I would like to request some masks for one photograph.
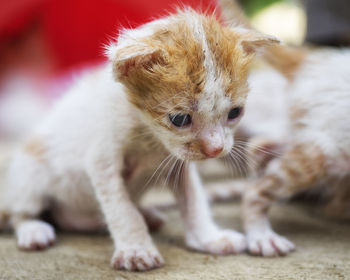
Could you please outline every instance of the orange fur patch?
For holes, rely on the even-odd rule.
[[[280,163],[279,169],[274,172],[274,173],[264,176],[258,180],[256,182],[244,197],[243,204],[243,209],[245,217],[245,223],[249,223],[249,222],[267,214],[269,208],[272,202],[278,198],[290,196],[311,187],[321,178],[325,175],[325,158],[320,149],[313,146],[305,144],[306,145],[298,145],[287,151],[283,157],[279,159]]]
[[[289,182],[287,182],[288,187],[289,185],[288,192],[295,193],[305,189],[313,186],[318,180],[326,175],[326,168],[325,164],[326,159],[320,148],[315,146],[311,144],[301,144],[295,146],[286,153],[281,161],[281,169],[288,177]]]
[[[119,50],[115,60],[114,69],[118,74],[118,78],[127,88],[130,101],[141,110],[145,110],[155,119],[160,118],[165,114],[172,112],[187,112],[196,110],[199,98],[207,81],[205,79],[207,70],[204,65],[206,55],[201,44],[195,36],[193,28],[183,12],[171,17],[176,20],[165,26],[160,26],[158,31],[141,42],[141,46],[148,46],[150,53],[119,62],[117,58],[140,52],[139,46],[129,47]],[[239,42],[240,34],[227,27],[222,26],[214,16],[207,16],[193,13],[193,17],[197,17],[202,24],[210,50],[213,54],[216,65],[216,73],[223,81],[226,94],[234,100],[238,98],[236,90],[240,89],[240,97],[248,91],[247,81],[248,66],[252,57],[244,52]]]

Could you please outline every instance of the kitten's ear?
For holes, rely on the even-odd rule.
[[[256,31],[243,28],[238,28],[233,30],[237,33],[238,33],[241,39],[241,44],[243,49],[247,54],[251,54],[256,53],[263,50],[266,47],[277,44],[280,44],[281,42],[279,39],[273,36],[260,33]]]
[[[134,73],[139,73],[140,71],[153,69],[151,68],[157,64],[165,64],[165,51],[157,47],[149,46],[143,43],[138,43],[140,44],[135,44],[121,47],[117,45],[115,46],[110,46],[107,54],[113,65],[113,70],[114,74],[118,79],[122,80],[129,77]]]

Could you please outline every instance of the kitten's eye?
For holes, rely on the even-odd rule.
[[[233,120],[235,119],[241,114],[242,108],[240,107],[234,107],[236,108],[232,108],[229,112],[228,114],[228,118],[229,120]]]
[[[191,116],[188,114],[181,114],[171,115],[170,113],[169,117],[170,121],[177,127],[183,127],[188,125],[191,124]]]

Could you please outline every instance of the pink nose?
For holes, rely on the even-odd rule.
[[[223,147],[222,146],[216,147],[212,147],[204,145],[203,144],[202,149],[203,154],[204,154],[208,157],[213,158],[217,156],[223,151]]]

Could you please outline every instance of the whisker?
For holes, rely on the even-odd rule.
[[[180,164],[178,168],[177,177],[177,184],[176,182],[174,191],[175,193],[178,189],[181,181],[182,184],[183,182],[183,172],[185,164],[185,160],[180,160]]]
[[[174,160],[175,156],[173,155],[171,155],[171,157],[166,164],[162,169],[162,173],[167,170],[169,163],[170,165],[173,160]],[[163,182],[162,187],[163,190],[165,186],[165,182]],[[157,178],[157,182],[158,180],[160,176],[158,176]]]
[[[165,162],[166,161],[173,155],[169,154],[168,156],[163,159],[156,169],[148,180],[145,184],[143,188],[141,189],[143,190],[145,189],[154,177],[158,171]]]
[[[180,171],[179,175],[180,179],[179,177],[179,182],[182,182],[183,185],[184,180],[184,176],[185,170],[187,167],[188,162],[187,160],[183,160],[182,162]],[[177,191],[180,184],[178,184],[177,190],[174,190],[175,193]]]
[[[241,165],[241,161],[239,161],[239,158],[237,153],[232,149],[230,152],[231,159],[237,164],[238,170],[240,177],[245,177],[245,171],[244,171],[242,166]]]
[[[244,173],[245,178],[249,173],[248,168],[252,168],[255,166],[253,165],[252,167],[247,157],[244,153],[244,152],[240,150],[237,147],[232,150],[233,154],[237,157],[237,159],[240,163],[244,172]]]
[[[170,177],[172,174],[174,167],[176,164],[178,160],[175,156],[174,159],[175,157],[175,160],[171,166],[168,171],[168,173],[165,180],[165,186],[169,185],[168,184],[168,180],[169,182]]]
[[[183,161],[181,160],[179,160],[179,167],[178,165],[177,170],[175,178],[175,183],[173,191],[176,192],[178,190],[178,186],[180,182],[180,174],[182,169],[183,163]]]
[[[240,163],[238,162],[234,153],[230,152],[228,159],[229,160],[229,164],[233,166],[234,168],[234,172],[233,176],[235,177],[239,176],[237,177],[242,177],[243,173],[242,175],[242,170],[240,166]]]
[[[227,168],[232,176],[233,177],[235,177],[237,172],[237,169],[235,164],[231,163],[231,160],[229,163],[229,157],[231,156],[227,156],[223,158],[225,167]]]
[[[237,146],[233,148],[233,149],[235,153],[241,160],[245,166],[246,168],[246,175],[248,175],[250,173],[248,169],[248,168],[252,171],[254,171],[255,170],[257,166],[257,162],[252,158],[248,155],[246,150],[242,151],[244,150],[240,149],[240,146]]]
[[[266,149],[262,146],[252,143],[248,141],[235,140],[235,146],[237,143],[237,146],[246,146],[254,148],[263,153],[278,157],[282,155],[284,153],[280,153],[276,151],[271,151]]]

